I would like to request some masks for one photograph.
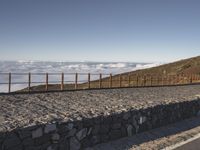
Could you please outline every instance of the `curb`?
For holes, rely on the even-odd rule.
[[[174,145],[169,146],[161,150],[173,150],[184,145],[193,141],[199,138],[200,138],[200,133],[197,134],[193,137],[185,141],[180,142]]]

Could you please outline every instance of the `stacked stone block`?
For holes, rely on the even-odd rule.
[[[77,120],[65,122],[56,122],[45,124],[41,124],[25,128],[21,128],[8,132],[0,132],[0,149],[3,150],[78,150],[88,148],[100,143],[106,142],[124,137],[129,136],[168,124],[176,122],[199,114],[200,106],[200,100],[196,98],[196,100],[173,103],[165,105],[160,105],[143,109],[135,110],[135,109],[120,113],[116,114],[117,113],[106,116],[100,116],[93,118],[82,118],[81,120]]]

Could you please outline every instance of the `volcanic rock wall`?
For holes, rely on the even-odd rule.
[[[79,120],[74,121],[62,122],[57,121],[50,124],[40,124],[35,126],[31,126],[26,128],[18,128],[14,130],[7,132],[0,132],[0,149],[3,150],[77,150],[86,148],[91,147],[96,144],[106,142],[128,136],[131,136],[135,134],[155,128],[179,121],[193,116],[198,115],[200,108],[200,99],[193,100],[162,105],[158,105],[154,107],[150,107],[145,109],[135,109],[127,111],[117,114],[111,114],[107,116],[99,116],[91,118],[86,118]]]

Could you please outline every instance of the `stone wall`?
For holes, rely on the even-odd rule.
[[[95,118],[87,118],[80,120],[76,121],[64,122],[56,122],[49,124],[43,124],[20,129],[16,129],[10,132],[0,133],[0,149],[3,150],[77,150],[86,148],[101,143],[113,140],[132,135],[155,128],[181,120],[194,116],[198,114],[200,109],[200,99],[195,100],[169,104],[165,105],[159,105],[154,107],[143,109],[136,110],[132,110],[118,114],[113,114],[109,116],[99,116]]]

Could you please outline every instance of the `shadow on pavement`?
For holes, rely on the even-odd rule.
[[[192,117],[194,118],[184,120],[177,123],[171,124],[164,127],[157,128],[149,131],[138,134],[135,135],[131,137],[127,137],[114,141],[97,145],[91,148],[91,150],[127,150],[133,148],[140,150],[139,145],[140,145],[147,142],[155,140],[172,135],[174,135],[191,129],[196,127],[200,126],[200,117]],[[161,146],[160,149],[165,148]],[[146,147],[147,149],[149,148],[147,147]]]

